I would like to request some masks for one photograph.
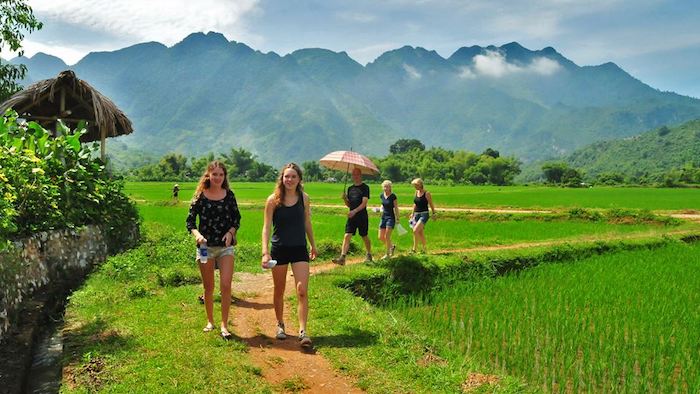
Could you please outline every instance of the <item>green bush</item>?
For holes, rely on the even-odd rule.
[[[66,228],[73,228],[88,224],[102,225],[107,237],[108,247],[111,253],[130,246],[129,242],[138,238],[139,219],[136,208],[122,192],[123,184],[112,178],[101,161],[93,157],[98,144],[81,144],[80,138],[86,131],[81,125],[74,132],[59,123],[58,136],[54,137],[37,123],[19,124],[15,111],[9,110],[0,120],[0,216],[0,238],[4,241],[42,231]]]

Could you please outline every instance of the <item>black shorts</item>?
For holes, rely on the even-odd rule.
[[[277,265],[293,263],[300,262],[309,262],[309,253],[306,245],[294,246],[273,245],[271,249],[271,255],[272,259],[277,260]]]
[[[358,212],[354,217],[348,218],[346,223],[345,230],[346,234],[350,233],[354,235],[358,231],[360,236],[364,237],[368,235],[368,215],[366,210],[361,210],[363,211]]]

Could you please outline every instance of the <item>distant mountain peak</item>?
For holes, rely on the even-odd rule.
[[[201,49],[223,47],[227,46],[230,44],[223,34],[211,31],[207,33],[199,32],[190,34],[181,41],[173,46],[174,49],[182,49],[186,50],[195,49]]]

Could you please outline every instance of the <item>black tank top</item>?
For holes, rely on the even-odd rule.
[[[273,232],[271,240],[272,244],[276,246],[306,246],[305,221],[303,196],[300,192],[297,203],[292,206],[288,207],[283,204],[275,208],[273,215]]]
[[[415,207],[414,212],[428,212],[428,201],[426,195],[427,192],[424,191],[423,195],[419,197],[417,195],[414,197],[414,201]]]

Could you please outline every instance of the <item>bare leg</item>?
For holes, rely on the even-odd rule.
[[[308,297],[307,293],[308,289],[309,273],[309,264],[306,262],[299,262],[292,264],[292,270],[294,277],[298,303],[299,331],[305,331],[308,317]]]
[[[424,228],[425,224],[421,221],[419,221],[414,227],[414,250],[417,243],[416,240],[418,240],[422,245],[422,249],[425,253],[426,249],[426,241],[424,232]]]
[[[220,281],[221,303],[221,313],[222,317],[221,324],[221,328],[222,332],[228,332],[227,328],[231,302],[231,285],[234,266],[234,259],[232,255],[228,256],[224,256],[219,259]]]
[[[385,235],[386,255],[390,257],[391,257],[393,249],[393,245],[392,241],[391,236],[393,229],[389,227],[388,226],[385,230]]]
[[[288,264],[284,264],[280,265],[277,265],[272,268],[272,273],[274,286],[273,301],[275,312],[276,317],[278,322],[282,323],[284,320],[283,312],[284,310],[284,295],[286,284],[286,280],[287,268]]]
[[[213,325],[213,302],[214,280],[214,259],[206,261],[208,262],[204,264],[199,263],[199,260],[196,261],[200,269],[204,291],[204,301],[207,318],[209,325]]]
[[[365,236],[362,237],[365,247],[367,254],[371,254],[371,243],[369,237],[365,235]]]
[[[350,241],[352,236],[352,233],[347,233],[344,235],[341,253],[341,255],[347,255],[349,248]]]

